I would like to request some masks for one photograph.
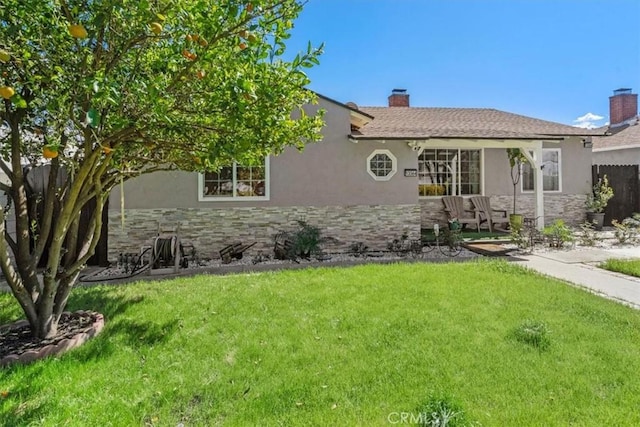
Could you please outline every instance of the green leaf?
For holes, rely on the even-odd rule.
[[[87,112],[86,117],[86,123],[92,127],[97,127],[99,124],[99,116],[98,112],[94,109],[92,108]]]
[[[18,108],[23,109],[27,108],[27,101],[18,94],[16,93],[10,99],[12,103],[13,104]]]

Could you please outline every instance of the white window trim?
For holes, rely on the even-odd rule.
[[[485,189],[484,158],[485,152],[485,148],[477,148],[459,147],[455,148],[451,147],[439,147],[428,147],[428,149],[442,150],[449,149],[455,149],[459,152],[462,150],[480,150],[480,185],[482,190],[481,194],[476,194],[460,195],[463,197],[467,198],[484,195]],[[444,196],[423,196],[419,195],[419,199],[440,199]],[[418,158],[427,147],[421,147],[417,153]],[[420,185],[420,181],[418,179],[418,185]]]
[[[377,181],[387,181],[391,179],[397,172],[397,158],[392,154],[390,150],[386,149],[376,149],[367,157],[366,164],[367,171],[371,177]],[[370,166],[370,162],[372,158],[379,154],[385,154],[391,159],[392,163],[392,167],[391,171],[388,175],[384,176],[378,176],[371,170]]]
[[[266,201],[270,200],[270,158],[268,155],[265,159],[265,196],[235,196],[227,197],[205,196],[204,194],[204,173],[198,173],[198,202],[235,202]],[[234,193],[235,191],[235,185],[234,187]],[[235,169],[234,174],[235,176]]]
[[[558,190],[544,190],[543,188],[543,193],[551,193],[549,194],[558,193],[562,193],[562,172],[563,168],[562,161],[562,152],[561,148],[543,148],[543,158],[545,151],[556,151],[558,160]],[[522,194],[535,194],[535,184],[534,186],[534,190],[525,190],[523,186],[524,182],[521,178],[520,183],[520,190]],[[530,154],[533,156],[533,153]]]

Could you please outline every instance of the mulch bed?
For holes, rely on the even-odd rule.
[[[37,339],[32,336],[27,320],[21,320],[9,325],[0,326],[0,368],[15,363],[28,363],[48,356],[57,355],[79,346],[100,332],[104,325],[104,315],[94,312],[78,311],[73,313],[66,312],[62,314],[58,328],[58,333],[55,337],[47,339]]]

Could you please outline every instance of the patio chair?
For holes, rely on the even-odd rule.
[[[464,200],[462,196],[443,196],[442,201],[446,209],[444,209],[448,216],[449,221],[450,220],[456,219],[464,228],[467,224],[474,224],[478,231],[480,226],[479,217],[476,211],[472,210],[464,210]]]
[[[479,226],[486,221],[490,232],[493,232],[493,226],[501,224],[509,224],[509,218],[506,210],[497,210],[491,208],[490,197],[486,196],[475,196],[470,198],[479,218],[478,221]]]

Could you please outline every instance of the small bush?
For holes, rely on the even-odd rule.
[[[515,226],[510,228],[510,241],[514,244],[520,249],[524,250],[528,249],[531,245],[530,238],[525,231],[522,226]]]
[[[579,229],[580,228],[578,237],[579,241],[582,246],[594,246],[600,239],[597,234],[595,229],[593,223],[586,221],[579,225]]]
[[[423,248],[422,241],[420,240],[409,239],[407,232],[405,230],[400,238],[394,239],[387,244],[387,250],[397,255],[403,257],[408,255],[412,255],[414,257],[418,257],[422,255],[422,250]]]
[[[466,418],[460,405],[448,397],[431,397],[426,404],[419,408],[419,425],[423,427],[447,427],[466,426],[470,424]]]
[[[518,341],[532,346],[541,350],[545,350],[549,348],[550,344],[549,331],[545,323],[537,320],[525,320],[514,332],[514,338]]]
[[[619,244],[633,243],[637,242],[640,229],[640,214],[635,213],[632,217],[626,218],[621,222],[619,222],[616,220],[612,220],[612,225],[614,226],[615,230],[614,234]]]
[[[297,220],[298,226],[294,231],[281,231],[275,237],[276,247],[274,250],[276,259],[287,259],[296,260],[299,258],[308,259],[313,255],[322,255],[322,245],[325,240],[319,228],[311,225],[302,220]]]
[[[563,220],[559,219],[554,221],[552,225],[545,227],[543,231],[544,236],[546,237],[551,247],[562,248],[566,243],[574,241],[573,240],[572,230],[567,226]]]
[[[368,250],[369,252],[369,247],[365,244],[362,242],[356,242],[351,244],[349,249],[349,253],[355,257],[366,257]]]

